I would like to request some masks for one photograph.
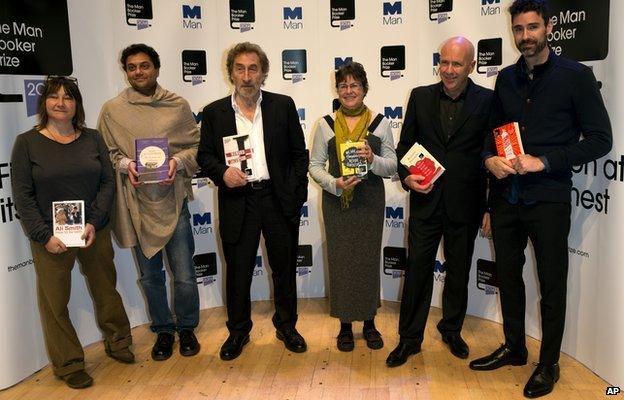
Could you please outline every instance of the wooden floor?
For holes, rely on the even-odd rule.
[[[478,372],[468,369],[468,360],[458,359],[449,353],[435,327],[441,311],[432,307],[421,353],[411,357],[405,365],[392,369],[385,367],[385,358],[398,342],[397,332],[398,303],[384,302],[375,321],[385,340],[384,349],[373,351],[367,348],[361,334],[361,323],[354,324],[356,347],[352,353],[341,353],[334,344],[339,322],[328,316],[327,299],[302,299],[299,303],[298,329],[308,341],[308,352],[301,354],[290,353],[275,337],[275,331],[271,323],[272,305],[267,301],[253,303],[254,328],[251,333],[251,341],[237,360],[226,362],[219,359],[219,349],[227,334],[224,308],[203,310],[197,335],[203,348],[196,357],[182,357],[177,352],[177,343],[173,358],[163,362],[151,361],[150,352],[155,337],[145,325],[133,329],[134,345],[137,363],[125,366],[105,356],[102,343],[93,344],[85,349],[87,370],[95,380],[94,387],[82,390],[73,390],[54,377],[48,366],[17,385],[0,392],[0,399],[259,399],[267,400],[280,399],[501,399],[522,399],[522,389],[534,367],[540,343],[528,338],[529,364],[523,367],[506,367],[490,372]],[[608,384],[569,356],[562,355],[560,381],[548,399],[595,399],[603,397]],[[472,359],[494,351],[502,341],[502,328],[499,324],[473,317],[467,317],[462,335],[470,346]]]

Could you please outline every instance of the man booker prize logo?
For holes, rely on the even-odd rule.
[[[407,252],[405,248],[398,247],[387,246],[383,248],[383,271],[384,275],[390,276],[394,279],[398,279],[402,277],[406,269]]]
[[[429,19],[432,21],[437,21],[438,24],[442,23],[450,19],[450,13],[453,9],[453,0],[429,0]]]
[[[150,22],[153,18],[152,0],[125,0],[126,8],[126,23],[130,26],[135,26],[139,30],[145,29],[151,27]]]
[[[488,77],[496,76],[498,73],[498,67],[502,65],[502,38],[492,38],[490,39],[485,39],[479,40],[477,48],[477,72],[480,74],[484,74]]]
[[[217,271],[217,267],[216,254],[214,251],[209,253],[198,254],[193,256],[193,261],[195,269],[197,283],[206,286],[216,281]]]
[[[353,22],[355,19],[355,0],[330,0],[330,25],[335,28],[338,28],[342,31],[353,27]]]
[[[305,49],[288,49],[282,51],[282,76],[284,80],[290,80],[294,84],[305,80],[305,75],[307,72],[307,53]]]
[[[388,78],[392,81],[399,79],[404,76],[401,72],[405,70],[405,46],[401,45],[396,45],[394,46],[385,46],[380,49],[380,70],[382,78]]]
[[[193,86],[201,84],[206,81],[204,78],[207,73],[206,50],[184,50],[182,53],[182,78],[184,82],[192,83]]]
[[[230,0],[230,28],[238,30],[242,33],[249,31],[253,29],[253,24],[255,21],[255,9],[254,0]]]
[[[307,275],[311,273],[313,264],[312,253],[312,245],[298,245],[297,262],[297,276],[303,276]]]
[[[553,26],[552,32],[548,36],[548,41],[551,48],[555,53],[579,61],[596,61],[605,59],[608,55],[609,43],[609,0],[590,1],[552,0],[549,2],[552,15],[551,19]]]

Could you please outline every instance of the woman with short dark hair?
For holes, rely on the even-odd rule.
[[[397,164],[391,128],[388,119],[370,110],[363,101],[368,91],[368,82],[364,68],[360,63],[346,63],[335,72],[336,88],[340,106],[333,116],[328,115],[320,119],[316,125],[309,169],[310,175],[323,189],[322,207],[326,237],[329,277],[330,315],[339,319],[341,326],[337,339],[337,348],[342,351],[351,351],[355,347],[351,321],[364,321],[363,334],[369,348],[378,349],[383,348],[383,341],[374,324],[374,318],[380,303],[380,258],[385,200],[383,177],[395,175]]]
[[[98,324],[104,336],[105,351],[111,357],[125,363],[134,363],[134,354],[128,349],[132,342],[129,322],[120,296],[116,289],[116,275],[108,221],[114,193],[114,180],[108,150],[99,132],[85,127],[82,98],[75,78],[50,76],[45,81],[39,103],[39,124],[16,138],[12,154],[12,185],[16,208],[31,246],[37,280],[38,301],[44,337],[54,374],[64,380],[69,387],[80,388],[91,386],[93,379],[85,372],[84,353],[67,311],[71,288],[71,271],[77,257],[80,262],[92,296]],[[69,247],[53,232],[53,218],[57,216],[53,209],[53,202],[73,202],[84,201],[84,235],[84,247]],[[67,211],[64,207],[62,220],[68,221]]]

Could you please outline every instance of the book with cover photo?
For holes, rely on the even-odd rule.
[[[515,159],[517,155],[524,154],[523,144],[522,143],[519,126],[517,122],[512,122],[496,128],[493,131],[494,139],[498,156],[510,160]]]
[[[366,178],[368,171],[368,165],[365,158],[358,156],[357,152],[359,148],[363,148],[365,145],[365,141],[359,141],[357,142],[346,142],[340,144],[340,160],[339,160],[341,176],[346,177],[355,176],[359,178]]]
[[[238,168],[246,174],[247,182],[255,179],[254,170],[253,150],[251,147],[251,140],[249,134],[240,134],[240,135],[223,136],[223,144],[225,160],[226,165]]]
[[[403,157],[400,161],[409,171],[413,175],[419,175],[425,178],[418,183],[421,185],[427,185],[436,181],[441,176],[445,169],[422,145],[416,142],[414,144]]]
[[[66,201],[56,201],[52,203],[53,227],[53,235],[62,241],[66,247],[81,247],[85,246],[85,240],[81,238],[85,230],[84,207],[84,201],[80,200],[68,200]]]
[[[166,138],[148,138],[135,140],[136,156],[136,161],[137,171],[139,175],[138,180],[143,183],[157,183],[167,179],[169,172],[169,154],[168,139]]]

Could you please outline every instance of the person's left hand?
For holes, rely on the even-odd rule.
[[[512,160],[511,160],[513,168],[521,175],[531,172],[539,172],[545,169],[545,165],[540,158],[527,154],[521,154]]]
[[[369,164],[373,162],[374,158],[374,153],[373,153],[371,148],[369,145],[367,139],[364,146],[359,148],[357,152],[359,157],[364,158],[366,159]]]
[[[159,184],[164,185],[170,185],[174,182],[178,164],[176,159],[174,158],[170,158],[169,163],[169,167],[168,178],[160,182],[159,183]]]
[[[86,248],[88,247],[94,242],[96,235],[95,229],[93,225],[89,223],[85,223],[85,230],[82,236],[81,235],[81,239],[85,240],[85,244],[82,248]]]
[[[490,214],[489,212],[485,212],[482,219],[481,230],[481,236],[486,238],[491,239],[491,225]]]

